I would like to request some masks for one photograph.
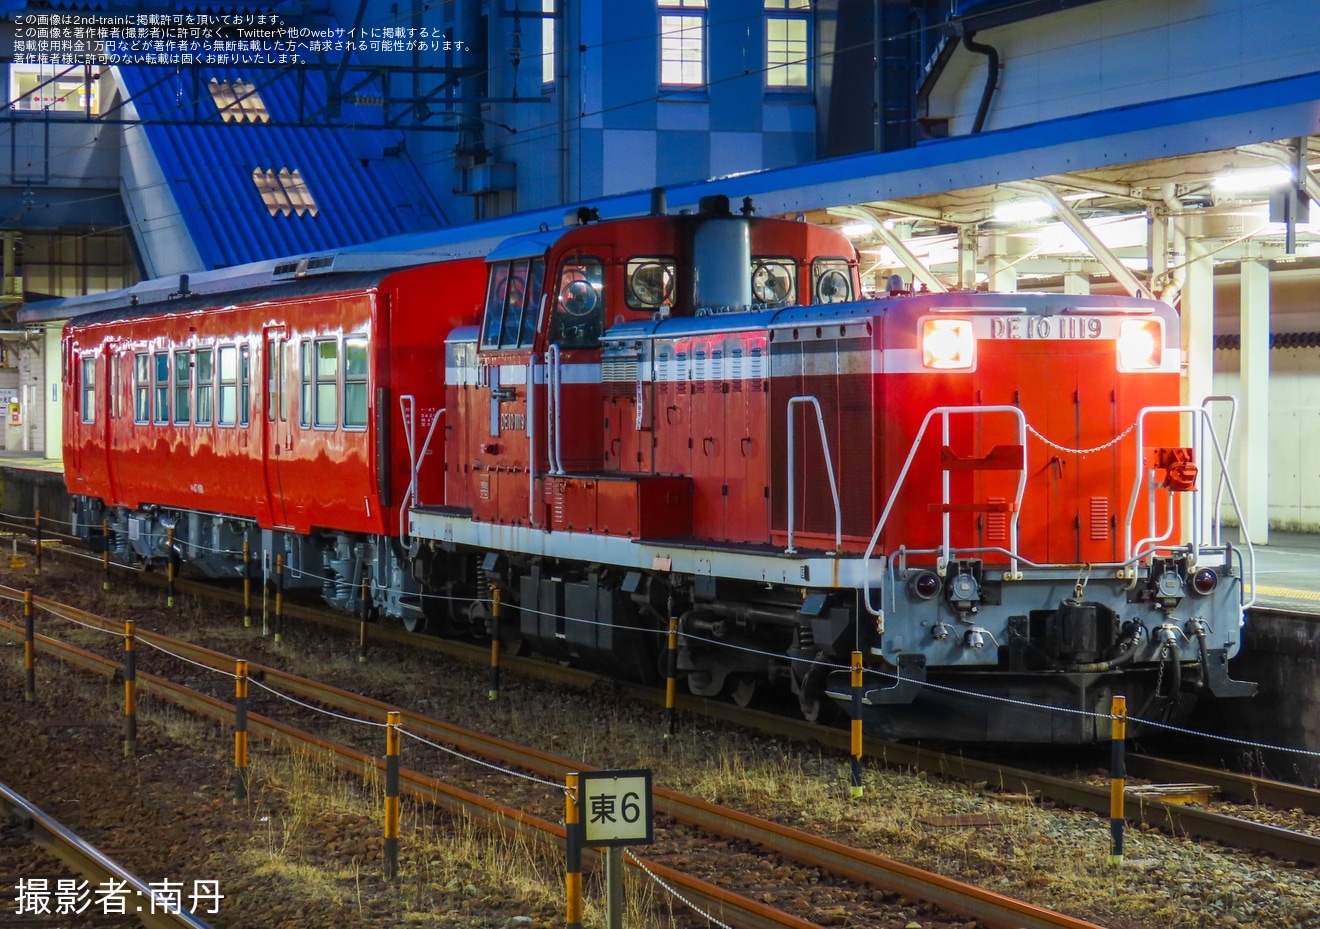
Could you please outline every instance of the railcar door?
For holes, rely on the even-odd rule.
[[[262,405],[264,409],[262,453],[264,464],[267,498],[267,524],[273,527],[287,526],[281,466],[282,457],[291,452],[292,438],[289,422],[289,388],[287,382],[291,345],[285,327],[268,327],[263,330],[262,369],[265,373]]]

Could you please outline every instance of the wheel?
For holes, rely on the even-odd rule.
[[[763,679],[757,675],[747,674],[739,674],[735,679],[729,691],[730,698],[734,704],[741,708],[748,708],[758,699],[762,687]]]
[[[408,611],[404,615],[401,621],[405,630],[410,633],[424,633],[428,631],[430,625],[430,621],[427,616],[419,612]]]
[[[813,696],[799,695],[799,708],[804,719],[809,722],[823,724],[832,723],[839,715],[839,708],[834,700],[821,693]]]

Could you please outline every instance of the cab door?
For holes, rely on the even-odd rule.
[[[291,451],[292,441],[289,419],[289,359],[292,348],[285,327],[280,326],[263,328],[262,365],[264,371],[262,453],[264,464],[267,501],[268,525],[275,527],[287,526],[281,461]]]

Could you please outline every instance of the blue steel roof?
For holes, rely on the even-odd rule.
[[[386,148],[399,145],[403,136],[397,131],[353,128],[320,120],[315,126],[223,123],[206,85],[213,78],[223,81],[250,80],[275,123],[297,123],[301,115],[316,114],[326,99],[325,77],[311,68],[289,69],[200,66],[188,69],[134,65],[118,68],[149,142],[207,269],[234,266],[268,258],[333,249],[391,236],[433,229],[445,223],[438,205],[406,154],[385,155]],[[319,210],[318,215],[271,215],[251,177],[256,170],[298,170]],[[344,106],[342,122],[367,117],[364,109]]]

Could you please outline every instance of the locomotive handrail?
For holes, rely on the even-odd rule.
[[[945,446],[949,441],[949,415],[956,414],[1008,413],[1017,420],[1018,439],[1023,455],[1017,490],[1010,520],[1010,574],[1016,575],[1018,571],[1018,521],[1028,472],[1025,416],[1020,408],[1010,405],[991,405],[987,406],[967,406],[935,407],[927,412],[901,469],[863,556],[864,573],[869,577],[869,563],[917,452],[933,417],[938,414],[942,417],[942,435]],[[941,558],[946,564],[950,553],[950,515],[947,509],[950,488],[947,469],[943,473],[942,496],[946,508],[942,521]],[[883,617],[883,608],[878,609],[872,602],[872,589],[868,583],[864,591],[864,604],[872,616]]]
[[[536,494],[535,490],[536,476],[535,394],[536,368],[539,356],[533,352],[529,357],[526,368],[526,425],[525,430],[528,443],[529,516],[529,528],[535,528],[536,520]]]
[[[1241,534],[1247,553],[1247,571],[1251,595],[1242,599],[1242,608],[1246,609],[1254,605],[1256,597],[1254,546],[1245,528],[1245,520],[1228,470],[1225,449],[1220,447],[1209,412],[1204,403],[1201,407],[1185,406],[1158,406],[1142,408],[1137,417],[1136,468],[1124,530],[1125,557],[1133,561],[1147,553],[1140,551],[1145,545],[1159,540],[1143,539],[1135,547],[1132,543],[1132,525],[1143,479],[1147,471],[1143,457],[1145,420],[1148,415],[1159,414],[1193,415],[1202,427],[1192,429],[1193,455],[1197,455],[1204,444],[1207,431],[1210,437],[1209,446],[1215,450],[1224,486],[1227,490],[1240,526],[1244,527]],[[1202,533],[1201,514],[1203,490],[1193,490],[1192,520],[1193,525],[1191,534],[1193,564],[1199,560]],[[1219,515],[1217,509],[1213,517],[1216,527],[1214,537],[1218,537]],[[1153,506],[1153,486],[1150,500]]]
[[[552,343],[547,350],[546,362],[547,368],[547,454],[552,475],[563,475],[560,436],[560,424],[561,394],[560,390],[561,366],[560,350],[557,344]]]
[[[404,504],[399,508],[400,540],[406,545],[408,540],[407,525],[407,511],[418,504],[419,476],[421,460],[425,458],[440,418],[446,413],[446,408],[439,408],[434,415],[425,440],[419,454],[416,448],[416,420],[417,404],[415,396],[410,393],[399,396],[399,404],[409,456],[410,474],[410,481],[404,496]]]
[[[817,398],[812,395],[800,395],[789,399],[787,405],[787,468],[788,476],[787,503],[788,509],[786,554],[794,554],[795,488],[794,464],[795,460],[795,430],[792,409],[797,404],[810,404],[815,409],[834,506],[836,535],[835,554],[842,553],[842,537],[841,508],[833,464],[821,407]]]
[[[1209,395],[1202,402],[1202,408],[1208,410],[1211,403],[1228,401],[1230,408],[1228,426],[1220,455],[1227,461],[1230,452],[1237,412],[1237,397],[1230,395]],[[1213,504],[1215,514],[1221,513],[1222,499],[1227,473],[1221,469],[1218,477],[1215,496]],[[1222,544],[1220,533],[1223,521],[1217,518],[1214,522],[1213,529],[1212,544],[1218,546]],[[1211,436],[1212,441],[1216,438],[1212,431]]]

